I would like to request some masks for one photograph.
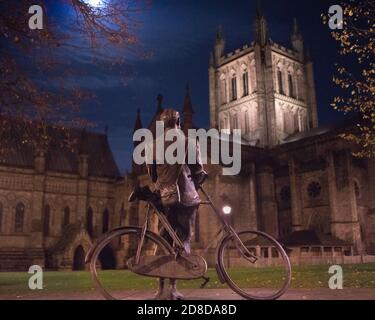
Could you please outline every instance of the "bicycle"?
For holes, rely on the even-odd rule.
[[[89,264],[91,276],[96,287],[106,299],[118,299],[103,285],[105,276],[101,280],[97,273],[100,268],[100,257],[108,246],[115,243],[123,247],[123,258],[127,260],[126,266],[127,270],[139,275],[148,277],[184,280],[203,279],[202,288],[211,280],[205,276],[207,269],[207,264],[202,255],[192,254],[187,253],[182,243],[165,216],[152,201],[149,202],[144,224],[140,226],[124,226],[113,229],[98,239],[88,252],[85,262]],[[216,262],[215,267],[219,280],[222,284],[226,283],[233,291],[245,299],[254,300],[273,300],[282,296],[288,290],[291,280],[291,265],[287,254],[279,242],[271,236],[261,231],[245,230],[236,232],[205,191],[202,186],[199,187],[206,199],[200,204],[210,206],[222,225],[216,236],[223,234],[216,248]],[[159,221],[174,241],[172,246],[163,238],[148,228],[151,210],[156,213]],[[267,275],[265,282],[259,283],[259,279]],[[263,268],[271,262],[275,263],[273,267]],[[250,271],[250,277],[246,279],[245,271]],[[261,277],[250,278],[254,273]],[[205,253],[211,245],[209,244],[204,251]],[[132,292],[127,297],[132,297]],[[125,237],[131,238],[126,241]]]

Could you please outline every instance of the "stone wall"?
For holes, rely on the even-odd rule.
[[[77,179],[77,175],[50,172],[43,174],[38,174],[33,170],[6,167],[2,167],[0,175],[0,202],[2,206],[2,217],[0,235],[0,260],[2,259],[1,269],[27,269],[27,264],[34,262],[38,264],[44,265],[44,253],[54,246],[63,235],[64,209],[69,207],[69,224],[80,224],[84,230],[87,209],[92,207],[93,215],[94,238],[102,233],[103,212],[107,210],[110,218],[109,227],[117,224],[118,208],[115,203],[116,185],[114,180],[102,178]],[[16,208],[21,202],[24,206],[22,230],[15,230]],[[47,226],[45,221],[44,212],[47,205],[49,209],[49,222]],[[49,231],[43,230],[47,227]]]

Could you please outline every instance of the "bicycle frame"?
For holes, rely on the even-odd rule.
[[[291,278],[291,271],[290,262],[287,255],[282,247],[274,238],[260,231],[242,230],[237,233],[225,218],[225,215],[213,203],[210,197],[202,187],[200,189],[207,200],[200,203],[209,205],[218,218],[222,225],[215,237],[215,239],[222,233],[224,233],[216,248],[216,272],[221,283],[227,283],[230,288],[235,292],[246,299],[263,300],[275,299],[283,295],[289,286]],[[85,262],[90,264],[90,271],[95,284],[102,294],[108,299],[115,299],[103,286],[98,278],[97,269],[97,264],[99,255],[102,249],[118,236],[135,234],[137,239],[136,255],[131,258],[129,268],[134,273],[146,276],[173,279],[174,275],[177,279],[182,279],[189,280],[201,278],[205,281],[199,286],[202,288],[211,280],[205,274],[207,270],[207,263],[204,257],[206,252],[212,245],[214,238],[211,239],[201,254],[188,254],[181,240],[173,229],[163,212],[159,210],[158,205],[147,201],[148,205],[145,222],[142,227],[136,226],[118,227],[103,235],[86,255]],[[286,275],[283,279],[283,285],[280,290],[273,294],[266,297],[259,297],[244,291],[234,282],[228,274],[223,259],[223,252],[229,243],[234,241],[235,247],[240,253],[243,258],[254,264],[259,259],[249,251],[240,237],[243,234],[249,234],[266,237],[275,247],[283,259]],[[174,244],[171,245],[157,234],[148,230],[149,220],[151,209],[155,211],[162,225],[173,240]],[[153,274],[140,269],[151,265],[160,258],[165,259],[166,257],[174,271],[166,269],[164,273],[160,270]],[[146,238],[151,240],[155,245],[151,248],[155,251],[150,255],[146,255],[144,261],[141,252]],[[189,272],[186,278],[178,275],[178,266],[182,264],[184,269],[179,271]],[[158,248],[163,251],[160,257],[156,255]],[[161,262],[157,267],[164,266]],[[189,273],[195,270],[195,275]],[[232,243],[229,249],[232,249]]]
[[[175,232],[170,224],[164,214],[160,212],[154,204],[148,201],[148,207],[146,215],[145,222],[142,227],[141,236],[137,249],[135,261],[137,263],[139,262],[141,250],[143,245],[144,238],[148,227],[148,221],[150,209],[153,208],[158,218],[162,225],[166,230],[173,240],[175,245],[174,246],[175,253],[176,255],[186,251],[182,242]],[[254,263],[259,259],[249,251],[243,243],[233,228],[226,220],[221,212],[215,206],[209,195],[208,195],[201,185],[200,188],[207,201],[201,201],[200,205],[201,204],[205,204],[210,206],[216,215],[223,226],[219,232],[223,231],[225,232],[224,237],[228,235],[234,238],[236,246],[244,257],[246,259],[252,263]]]
[[[153,203],[149,202],[148,203],[148,207],[145,219],[145,221],[142,227],[141,236],[140,240],[138,243],[135,261],[136,265],[139,262],[141,251],[143,244],[145,235],[148,228],[148,220],[151,206],[153,208],[158,218],[161,223],[173,240],[176,246],[173,249],[175,250],[175,254],[181,250],[185,250],[182,242],[179,238],[166,218],[163,213],[160,212]],[[176,251],[177,248],[177,252]]]
[[[244,258],[248,260],[252,263],[254,263],[259,259],[249,251],[243,243],[236,232],[233,228],[227,221],[221,213],[215,206],[212,201],[210,197],[203,188],[204,187],[200,186],[200,189],[204,195],[206,197],[207,201],[202,203],[203,204],[208,204],[212,209],[218,218],[221,223],[223,224],[223,228],[226,234],[224,237],[228,235],[234,238],[236,246],[244,257]]]

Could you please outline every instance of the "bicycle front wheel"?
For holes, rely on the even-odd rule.
[[[282,247],[274,238],[267,234],[259,231],[252,231],[248,230],[237,233],[243,243],[255,259],[250,259],[241,252],[238,245],[235,241],[234,236],[229,235],[223,239],[219,246],[218,255],[218,262],[219,272],[230,288],[238,294],[246,299],[253,300],[273,300],[278,298],[285,293],[290,284],[291,278],[291,268],[289,259],[285,251]]]
[[[92,278],[96,288],[108,300],[145,299],[152,298],[156,291],[158,283],[157,279],[150,277],[137,275],[128,270],[127,261],[135,257],[137,251],[137,247],[140,241],[142,229],[137,227],[123,227],[109,232],[101,237],[94,245],[87,257]],[[173,249],[164,239],[148,230],[145,235],[142,247],[140,253],[140,257],[151,256],[160,256],[172,254]]]

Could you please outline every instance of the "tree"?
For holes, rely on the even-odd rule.
[[[0,0],[0,147],[0,151],[8,152],[10,143],[6,143],[16,134],[22,134],[22,142],[37,147],[46,148],[52,139],[48,134],[48,128],[54,127],[64,133],[64,143],[74,143],[69,137],[70,127],[85,127],[89,122],[80,116],[80,105],[86,99],[93,98],[93,94],[79,88],[72,88],[65,79],[74,72],[65,59],[64,50],[86,50],[93,64],[99,61],[98,56],[108,55],[124,48],[130,52],[139,51],[140,47],[136,35],[136,31],[140,24],[137,17],[148,5],[148,1],[126,0],[101,0],[97,6],[90,5],[91,1],[83,0],[67,0],[51,1],[25,0],[21,1],[7,0]],[[39,5],[43,10],[43,28],[34,30],[29,27],[30,14],[28,9],[33,5]],[[123,63],[123,59],[115,55],[107,56],[113,66]],[[40,81],[42,75],[54,76],[54,83],[46,85]],[[64,11],[62,18],[59,9]]]
[[[337,65],[337,72],[334,76],[333,80],[342,90],[340,96],[335,97],[332,105],[334,109],[347,113],[355,113],[359,115],[359,120],[356,129],[352,132],[341,135],[349,141],[353,142],[359,146],[359,151],[354,154],[360,157],[371,157],[375,156],[375,50],[375,0],[349,0],[341,4],[344,16],[342,29],[338,29],[332,32],[332,36],[340,45],[339,54],[353,60],[347,60],[346,65]],[[327,23],[330,17],[322,14],[324,23]]]

